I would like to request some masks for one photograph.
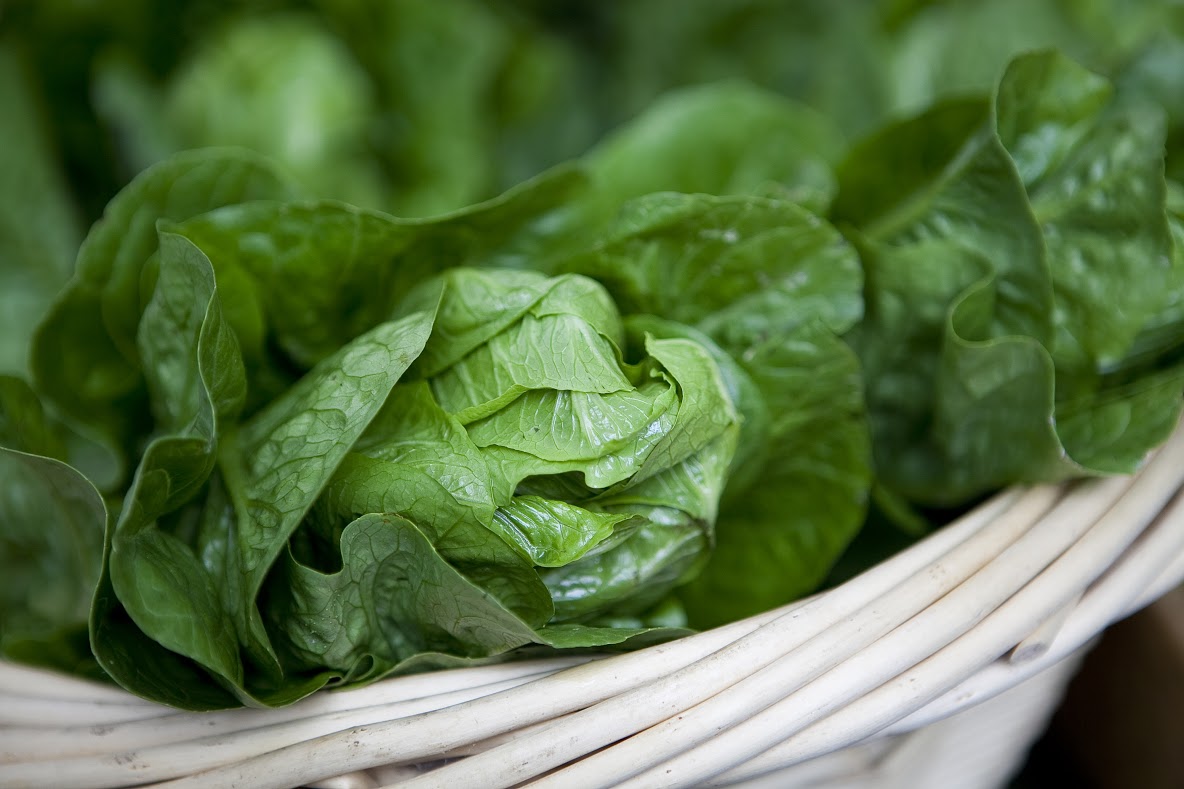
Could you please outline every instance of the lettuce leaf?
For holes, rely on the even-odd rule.
[[[848,336],[868,372],[868,397],[878,471],[887,486],[923,504],[950,505],[1016,481],[1135,470],[1151,447],[1166,437],[1179,412],[1178,375],[1154,376],[1144,385],[1109,378],[1146,325],[1158,323],[1180,278],[1164,211],[1163,126],[1147,106],[1112,97],[1108,82],[1052,52],[1017,57],[1004,74],[992,101],[951,101],[882,130],[854,148],[840,170],[840,192],[832,212],[861,250],[868,273],[868,315]],[[1152,424],[1126,419],[1134,402],[1150,408]]]

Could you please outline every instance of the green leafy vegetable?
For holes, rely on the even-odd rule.
[[[868,267],[868,318],[851,332],[851,341],[867,369],[874,444],[884,480],[908,498],[947,506],[1016,479],[1055,479],[1084,473],[1134,470],[1149,447],[1166,437],[1179,411],[1179,392],[1161,376],[1148,379],[1149,388],[1108,378],[1147,322],[1156,323],[1182,273],[1172,260],[1163,196],[1162,128],[1143,105],[1111,101],[1107,82],[1054,54],[1038,53],[1017,58],[1002,77],[993,102],[953,101],[883,130],[854,149],[840,171],[842,187],[833,212],[850,226]],[[1133,398],[1153,408],[1155,428],[1122,421]],[[912,164],[888,191],[885,167],[896,160]]]
[[[30,357],[36,383],[70,419],[95,429],[96,435],[124,453],[130,451],[134,435],[141,430],[146,391],[136,340],[141,311],[141,285],[145,265],[157,249],[156,222],[160,219],[179,220],[227,204],[253,199],[285,196],[290,190],[267,163],[253,155],[230,151],[216,154],[184,154],[149,169],[112,202],[103,220],[96,224],[80,247],[75,273],[37,329]]]
[[[635,649],[777,606],[858,571],[1001,486],[1134,471],[1179,422],[1184,381],[1184,188],[1179,183],[1184,19],[1171,3],[877,2],[661,0],[592,4],[321,0],[216,9],[196,0],[149,6],[120,0],[97,10],[48,2],[13,5],[0,40],[0,98],[9,113],[0,187],[0,657],[114,681],[141,696],[190,710],[283,705],[326,687],[561,650]]]

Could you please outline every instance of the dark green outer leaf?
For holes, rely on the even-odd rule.
[[[1131,101],[1112,101],[1110,84],[1056,53],[1035,53],[1015,60],[1001,80],[997,105],[1001,137],[1016,161],[1046,238],[1055,292],[1057,335],[1052,350],[1060,376],[1057,399],[1075,395],[1064,378],[1110,367],[1122,360],[1148,319],[1158,313],[1184,281],[1184,274],[1172,261],[1172,240],[1164,210],[1165,192],[1163,152],[1166,130],[1161,109]]]
[[[0,653],[9,658],[68,671],[95,674],[90,653],[75,638],[85,631],[90,604],[99,576],[106,508],[95,487],[75,470],[61,461],[0,446],[0,585]]]
[[[1184,272],[1173,258],[1165,208],[1160,113],[1126,98],[1115,99],[1107,82],[1054,53],[1035,53],[1017,58],[1003,75],[991,115],[966,102],[949,103],[879,133],[859,147],[840,171],[844,186],[834,210],[862,227],[850,233],[860,244],[868,274],[868,319],[849,336],[867,369],[877,461],[885,482],[907,497],[933,504],[951,504],[1014,481],[1050,480],[1099,471],[1133,471],[1154,443],[1165,436],[1181,405],[1164,370],[1140,384],[1126,355],[1146,333],[1171,325]],[[903,200],[877,186],[894,156],[902,162]],[[1157,415],[1141,426],[1127,419],[1134,403]],[[921,142],[940,155],[928,160],[918,146]],[[1041,306],[1042,292],[1053,299]]]
[[[255,602],[267,572],[352,445],[367,427],[402,374],[421,352],[431,329],[434,312],[421,312],[379,326],[348,344],[316,366],[289,390],[242,426],[234,441],[224,444],[220,461],[237,517],[237,529],[218,562],[231,581],[220,588],[225,608],[231,612],[239,638],[265,674],[280,670]]]
[[[279,635],[281,649],[307,668],[329,667],[345,673],[372,660],[374,673],[385,673],[402,661],[424,652],[438,651],[469,658],[499,654],[535,640],[533,631],[486,592],[455,570],[436,552],[424,534],[409,521],[394,515],[369,514],[355,521],[341,534],[342,570],[333,574],[318,573],[288,558],[274,579],[275,592],[269,595],[271,631]]]
[[[646,196],[627,204],[605,238],[593,251],[566,261],[565,266],[603,281],[625,314],[646,313],[696,326],[727,346],[728,342],[743,343],[749,338],[791,327],[817,316],[840,332],[850,327],[863,314],[860,293],[862,277],[857,256],[839,233],[825,221],[792,203],[765,198],[664,194]]]
[[[93,227],[80,249],[74,277],[58,298],[34,337],[31,363],[37,385],[67,416],[123,446],[129,443],[143,408],[142,378],[135,340],[141,313],[141,274],[146,261],[157,249],[156,222],[161,219],[181,220],[223,205],[249,199],[286,196],[289,189],[263,160],[243,151],[209,150],[183,153],[144,172],[111,201],[103,218]]]
[[[760,438],[760,472],[737,480],[724,491],[715,531],[716,545],[700,575],[677,592],[694,627],[710,627],[783,604],[814,589],[863,524],[872,476],[869,440],[859,363],[844,343],[816,322],[744,349],[738,356],[764,402],[769,419]]]
[[[927,269],[940,273],[942,245],[964,259],[968,254],[983,259],[998,276],[996,314],[989,329],[992,336],[1021,333],[1046,343],[1052,338],[1052,286],[1041,233],[1012,160],[991,127],[990,104],[983,100],[960,100],[941,103],[917,117],[891,125],[855,146],[839,169],[841,189],[831,212],[835,221],[855,225],[871,245],[898,249],[925,243],[934,259]],[[881,287],[869,271],[869,314]]]
[[[279,548],[311,504],[344,455],[373,419],[401,374],[419,354],[431,328],[432,313],[417,313],[395,322],[383,324],[361,336],[318,365],[295,386],[241,428],[237,441],[242,460],[242,492],[254,533],[240,544],[245,569],[256,588],[266,567],[277,554]]]
[[[877,470],[886,485],[909,498],[932,503],[955,502],[1012,479],[1039,478],[1050,471],[1049,458],[1061,455],[1060,443],[1048,425],[1053,388],[1050,365],[1041,344],[1052,341],[1052,286],[1042,238],[1014,165],[994,133],[988,103],[979,101],[945,102],[918,117],[892,125],[858,146],[840,169],[842,187],[834,210],[861,229],[847,231],[860,248],[866,272],[866,319],[847,336],[866,372],[868,405]],[[955,376],[972,371],[996,371],[992,384],[969,388]],[[999,407],[1003,379],[1023,405],[1018,412]],[[1015,428],[1022,423],[1036,430],[1015,444]],[[1012,443],[992,444],[987,436],[1008,435]],[[882,180],[898,165],[892,190]],[[990,478],[976,478],[971,469],[992,470]]]
[[[194,668],[175,668],[187,658],[220,678],[225,686],[241,688],[244,678],[232,621],[222,603],[217,582],[190,545],[159,527],[159,519],[189,502],[205,484],[215,466],[221,422],[236,417],[245,397],[245,374],[234,333],[221,315],[212,266],[203,253],[182,236],[161,234],[161,263],[155,289],[139,325],[139,343],[155,411],[164,434],[154,440],[145,452],[109,540],[104,582],[119,600],[97,604],[92,621],[92,642],[97,657],[111,676],[130,690],[177,705],[222,706],[209,692],[184,685],[201,681]],[[160,674],[147,680],[137,664],[150,654]],[[110,637],[115,632],[129,630],[126,616],[143,635],[128,641]],[[123,650],[146,636],[149,640],[131,663]]]
[[[227,206],[184,222],[176,229],[204,250],[214,262],[221,278],[224,269],[241,269],[249,278],[267,321],[265,329],[297,365],[308,369],[354,337],[386,319],[396,302],[412,285],[435,272],[434,261],[406,261],[406,253],[419,229],[383,214],[336,203],[303,204],[256,202]]]
[[[936,495],[931,486],[923,496],[941,504],[954,504],[991,489],[1019,481],[1058,480],[1083,474],[1084,469],[1066,455],[1052,418],[1054,365],[1045,347],[1028,336],[985,338],[994,313],[996,294],[989,279],[967,289],[954,303],[945,331],[938,372],[939,388],[932,428],[936,446],[931,453],[901,457],[902,464],[917,461],[919,466],[908,469],[915,481],[940,478],[946,490]],[[905,492],[913,495],[915,488],[905,488]]]

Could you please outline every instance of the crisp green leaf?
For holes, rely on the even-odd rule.
[[[661,396],[672,388],[668,383],[653,380],[637,388],[605,394],[551,389],[528,392],[491,416],[469,425],[470,435],[479,447],[499,446],[525,453],[546,461],[559,462],[574,460],[591,461],[636,445],[639,438],[648,436],[647,428],[664,413],[671,403]],[[646,442],[649,446],[648,456],[656,441]]]
[[[490,472],[479,449],[473,444],[462,426],[435,403],[425,382],[397,385],[381,410],[338,468],[315,506],[322,540],[317,547],[335,552],[339,535],[333,525],[373,512],[398,513],[417,523],[439,554],[530,624],[541,624],[553,613],[548,596],[530,563],[491,529],[495,507]]]
[[[822,219],[792,203],[765,198],[662,194],[641,198],[627,205],[603,242],[592,251],[569,260],[565,266],[603,281],[625,313],[646,313],[696,326],[719,340],[724,332],[736,336],[729,341],[743,344],[747,338],[790,328],[817,316],[838,332],[848,328],[862,316],[861,275],[857,256],[837,231]]]
[[[396,321],[381,324],[323,360],[283,395],[242,425],[234,439],[223,443],[219,460],[239,523],[218,562],[229,581],[219,588],[225,609],[231,613],[238,636],[264,671],[280,670],[255,604],[265,577],[292,534],[353,444],[370,423],[398,380],[422,350],[432,326],[433,312],[418,312]]]
[[[1184,282],[1171,260],[1172,242],[1164,210],[1165,192],[1163,153],[1165,134],[1163,114],[1159,108],[1141,104],[1112,104],[1110,83],[1058,54],[1047,52],[1018,57],[1008,68],[999,85],[996,103],[1000,137],[1015,161],[1044,235],[1054,285],[1056,337],[1052,350],[1058,369],[1071,373],[1109,367],[1123,357],[1148,318],[1161,310],[1173,288]]]
[[[865,518],[872,471],[860,366],[851,351],[822,325],[808,324],[785,335],[773,336],[742,351],[738,356],[765,404],[769,419],[760,440],[760,473],[733,480],[724,491],[715,533],[716,545],[700,576],[677,592],[693,625],[706,628],[783,604],[814,589],[856,534]]]
[[[679,402],[676,421],[670,430],[660,437],[633,480],[639,482],[653,475],[674,467],[703,449],[738,422],[738,416],[718,368],[710,353],[692,340],[681,338],[657,339],[646,336],[643,346],[677,385]]]
[[[433,390],[443,406],[465,424],[493,414],[527,391],[549,389],[608,394],[632,388],[621,367],[618,350],[622,333],[616,310],[604,289],[592,281],[579,276],[564,276],[554,280],[544,296],[514,325],[506,328],[432,379]],[[459,270],[452,281],[460,289],[467,280]]]
[[[515,497],[507,504],[498,508],[492,521],[491,528],[535,565],[543,567],[555,567],[562,566],[578,559],[609,537],[621,522],[629,519],[628,515],[594,512],[560,501],[527,495]]]
[[[709,543],[704,527],[679,511],[653,508],[644,522],[632,528],[626,539],[608,550],[591,554],[561,567],[549,568],[541,574],[554,599],[556,623],[578,622],[611,612],[618,615],[640,614],[658,603],[673,587],[686,580],[701,563]]]
[[[220,206],[248,199],[285,196],[289,189],[267,163],[248,153],[225,150],[186,152],[146,170],[112,200],[103,219],[94,225],[79,251],[76,272],[34,335],[31,361],[38,388],[67,416],[126,449],[135,434],[143,431],[143,381],[136,339],[141,313],[141,279],[145,264],[157,248],[156,222],[161,219],[181,220]]]
[[[489,520],[496,505],[491,496],[489,472],[477,448],[461,425],[438,405],[425,381],[397,385],[379,412],[352,448],[352,453],[386,463],[417,469],[428,475],[446,489],[457,505],[471,511],[478,520]],[[413,520],[432,521],[443,524],[437,513],[428,519],[428,512],[416,512],[417,501],[409,500],[396,506],[388,499],[383,506],[375,507],[378,501],[368,502],[369,512],[411,512]],[[390,490],[386,495],[398,495],[397,490]],[[354,486],[340,485],[344,490]],[[331,486],[339,486],[335,478]]]
[[[231,617],[222,602],[216,578],[210,574],[190,544],[160,527],[162,518],[191,501],[206,483],[215,466],[221,421],[235,418],[245,397],[245,375],[234,334],[221,315],[212,266],[203,253],[180,235],[162,234],[159,276],[139,326],[139,343],[155,414],[164,434],[155,439],[145,452],[111,535],[107,566],[109,581],[123,612],[106,611],[105,619],[127,616],[153,643],[149,653],[159,657],[165,649],[196,662],[232,687],[242,687],[244,679]],[[106,670],[125,687],[143,692],[135,665],[126,663],[102,640],[96,642],[96,653]],[[174,703],[186,703],[183,690],[167,697]]]
[[[715,364],[728,398],[737,414],[739,423],[739,432],[728,478],[738,483],[760,472],[770,416],[767,403],[754,382],[737,360],[706,334],[689,326],[650,315],[632,315],[627,318],[627,328],[632,336],[651,336],[663,339],[672,338],[685,338],[697,344],[707,352]]]
[[[638,481],[632,480],[625,484],[616,486],[593,499],[588,505],[609,512],[634,514],[645,517],[654,507],[680,511],[709,531],[717,519],[720,500],[727,482],[729,467],[738,442],[739,431],[734,423],[727,426],[709,442],[677,464]]]
[[[456,363],[517,321],[535,305],[554,284],[544,276],[532,271],[488,271],[455,269],[446,273],[437,281],[429,281],[410,294],[399,310],[404,312],[430,304],[440,303],[436,323],[423,354],[414,370],[424,377],[437,375]]]
[[[638,482],[611,489],[586,504],[598,511],[634,517],[618,526],[614,533],[577,561],[543,571],[543,577],[551,591],[555,606],[555,622],[578,621],[595,625],[643,615],[665,598],[672,588],[690,581],[706,561],[719,501],[739,430],[733,422],[703,447],[677,464]]]
[[[341,537],[342,570],[332,574],[318,572],[286,557],[268,584],[268,620],[282,651],[301,669],[327,667],[345,674],[370,661],[375,667],[369,670],[381,673],[418,654],[435,651],[471,658],[499,654],[535,640],[533,631],[485,591],[456,571],[435,551],[427,537],[409,521],[396,515],[371,514],[361,517],[346,528]]]

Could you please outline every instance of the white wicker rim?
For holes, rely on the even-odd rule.
[[[1184,432],[1183,428],[1133,477],[1005,491],[951,525],[843,585],[798,603],[671,643],[611,657],[538,660],[389,679],[365,688],[317,695],[284,709],[183,714],[136,698],[121,690],[0,663],[0,786],[58,787],[333,787],[650,787],[725,786],[753,779],[840,749],[925,726],[999,694],[1071,655],[1112,622],[1144,606],[1184,580]]]

